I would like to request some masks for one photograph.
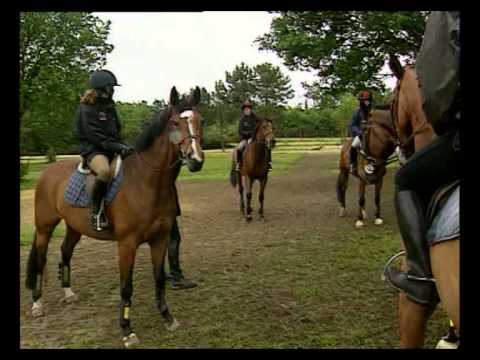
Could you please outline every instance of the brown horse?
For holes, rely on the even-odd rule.
[[[272,122],[269,118],[260,118],[257,122],[254,136],[249,144],[245,148],[240,172],[233,171],[236,162],[232,162],[232,171],[230,176],[230,180],[233,187],[238,186],[240,197],[240,206],[241,212],[249,223],[252,219],[252,209],[251,205],[252,193],[252,187],[255,180],[260,182],[259,200],[260,204],[258,221],[264,221],[264,193],[268,178],[267,154],[267,150],[273,148],[275,144]],[[246,190],[246,211],[245,213],[244,187]]]
[[[422,99],[419,82],[413,66],[407,66],[403,68],[395,56],[390,55],[390,68],[398,80],[394,93],[394,99],[392,103],[392,115],[397,130],[401,148],[407,157],[429,144],[436,138],[435,132],[425,116],[422,106]],[[460,299],[459,288],[460,277],[459,272],[459,238],[451,240],[440,242],[430,248],[431,268],[441,302],[452,322],[458,335],[460,330],[459,303]],[[401,348],[418,348],[424,345],[426,326],[428,319],[433,312],[436,304],[431,306],[422,306],[410,300],[404,293],[400,293],[399,304],[400,336]],[[401,270],[406,271],[409,267],[404,259]]]
[[[360,228],[364,226],[363,220],[367,218],[365,207],[365,189],[367,185],[375,184],[375,203],[376,207],[374,224],[378,225],[382,225],[383,221],[380,215],[380,196],[383,183],[383,178],[386,173],[386,166],[388,163],[388,159],[395,149],[396,145],[395,133],[392,122],[390,111],[375,109],[370,113],[364,133],[364,138],[363,145],[366,151],[358,151],[357,174],[355,174],[359,181],[359,210],[355,227]],[[337,181],[337,198],[340,204],[339,216],[345,216],[345,197],[350,171],[350,150],[353,140],[349,137],[342,147],[340,158],[340,172]],[[374,170],[372,174],[367,174],[365,168],[368,164],[373,165]]]
[[[166,329],[173,330],[179,325],[169,312],[165,297],[164,259],[170,231],[177,213],[177,202],[175,188],[175,182],[182,162],[186,162],[190,171],[198,171],[202,168],[204,157],[201,145],[202,130],[201,123],[201,116],[196,107],[200,101],[200,91],[198,87],[187,99],[180,99],[174,86],[171,90],[169,108],[157,116],[138,139],[135,153],[126,158],[123,162],[124,177],[118,193],[106,212],[113,229],[99,232],[92,230],[89,223],[89,209],[72,207],[64,201],[64,195],[67,184],[78,164],[76,160],[59,161],[48,167],[39,178],[35,192],[35,222],[36,230],[28,261],[26,285],[32,292],[33,301],[32,314],[37,317],[43,314],[41,299],[42,291],[42,278],[45,268],[48,244],[56,225],[63,219],[66,224],[66,235],[61,247],[62,261],[60,265],[65,298],[68,301],[76,298],[70,287],[70,261],[75,247],[82,235],[101,240],[117,241],[120,275],[120,325],[122,330],[124,346],[128,347],[139,342],[130,325],[133,269],[137,248],[144,243],[148,243],[150,247],[155,281],[157,307],[166,322]]]

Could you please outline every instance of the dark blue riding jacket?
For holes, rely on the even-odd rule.
[[[352,137],[361,136],[362,134],[361,125],[362,115],[361,110],[362,109],[358,108],[353,115],[352,118],[350,125],[352,136]]]

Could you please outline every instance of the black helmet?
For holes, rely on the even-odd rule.
[[[105,87],[109,85],[114,86],[120,86],[117,82],[117,80],[115,76],[111,71],[105,70],[99,70],[90,75],[90,87],[94,89],[100,89]]]
[[[361,92],[358,98],[358,100],[362,101],[369,100],[371,103],[372,99],[372,93],[367,90],[365,90]]]

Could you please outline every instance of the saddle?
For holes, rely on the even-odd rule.
[[[64,198],[67,203],[74,207],[90,207],[90,203],[91,195],[95,181],[96,175],[93,170],[90,169],[83,159],[77,166],[66,187]],[[106,206],[112,202],[117,192],[123,179],[123,170],[121,157],[117,156],[112,162],[111,164],[115,169],[113,177],[106,192],[104,200]]]
[[[459,214],[460,180],[456,180],[456,181],[441,188],[436,191],[431,200],[428,207],[426,217],[429,227],[427,234],[427,240],[430,246],[443,241],[454,239],[460,235],[460,225]]]

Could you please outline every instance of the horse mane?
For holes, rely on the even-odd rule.
[[[156,138],[162,134],[165,129],[172,112],[172,108],[170,107],[165,110],[155,113],[152,120],[145,127],[143,131],[136,140],[135,147],[136,151],[144,151],[148,149],[153,143]]]

